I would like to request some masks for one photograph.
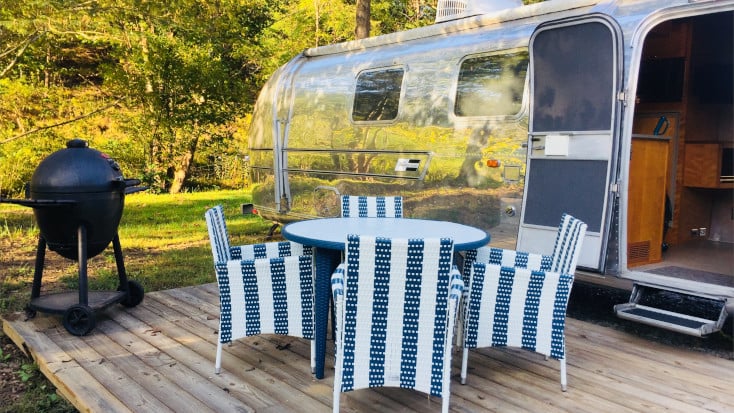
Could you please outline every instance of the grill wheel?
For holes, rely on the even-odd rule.
[[[96,321],[92,308],[86,305],[76,304],[68,308],[63,315],[63,324],[68,332],[76,336],[83,336],[90,332],[95,327]]]

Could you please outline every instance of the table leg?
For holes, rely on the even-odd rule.
[[[324,369],[326,353],[326,344],[328,331],[328,322],[330,311],[331,283],[330,279],[334,270],[339,264],[341,260],[341,252],[338,250],[333,250],[322,248],[316,248],[315,255],[316,278],[315,283],[314,319],[315,325],[314,333],[316,350],[315,355],[316,359],[315,376],[318,380],[324,378]]]

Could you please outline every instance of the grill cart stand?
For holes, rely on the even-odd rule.
[[[79,290],[75,291],[48,294],[43,296],[40,295],[45,258],[46,242],[43,236],[39,236],[30,304],[28,306],[28,316],[35,316],[36,311],[63,315],[63,324],[69,333],[78,336],[86,335],[94,328],[96,323],[95,312],[117,303],[127,307],[133,307],[142,302],[144,293],[143,287],[138,282],[127,279],[119,237],[116,233],[112,241],[119,280],[118,291],[88,291],[86,229],[84,225],[79,225],[78,230],[78,258]]]

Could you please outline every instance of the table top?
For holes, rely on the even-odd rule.
[[[489,234],[481,229],[461,224],[444,221],[404,218],[323,218],[295,222],[285,225],[282,230],[283,237],[289,240],[312,246],[337,250],[344,250],[345,242],[348,234],[379,236],[394,238],[439,238],[443,237],[453,239],[455,252],[478,248],[487,244],[490,239]]]

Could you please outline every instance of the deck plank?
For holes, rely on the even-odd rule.
[[[280,380],[288,383],[294,388],[304,389],[309,395],[327,405],[331,403],[333,378],[326,381],[318,381],[311,375],[309,359],[310,350],[306,341],[290,337],[274,336],[269,336],[250,339],[240,340],[228,347],[224,357],[235,356],[234,365],[240,365],[243,361],[264,366],[266,370]],[[201,331],[201,323],[207,324],[203,331],[215,331],[218,327],[218,305],[201,300],[186,290],[168,290],[154,298],[169,308],[177,308],[183,312],[181,316],[192,313],[186,310],[186,306],[192,306],[203,313],[191,319],[178,324],[192,331]],[[381,408],[385,411],[413,411],[406,406],[391,402],[384,398],[374,398],[365,401],[373,395],[367,392],[353,403],[358,410]],[[294,353],[289,348],[297,342],[303,344],[307,349],[303,355]],[[215,345],[217,335],[211,334],[209,338]],[[223,358],[223,368],[227,367],[227,359]],[[288,371],[284,370],[284,366],[296,367]],[[253,361],[254,354],[257,354],[257,359]]]
[[[116,344],[101,347],[120,350],[122,354],[112,354],[106,358],[113,361],[116,367],[132,375],[137,371],[139,376],[152,376],[156,379],[151,385],[158,386],[162,392],[155,392],[163,401],[175,411],[194,409],[198,412],[211,411],[215,412],[244,411],[248,409],[247,405],[235,399],[226,396],[226,392],[212,382],[206,377],[187,367],[185,362],[180,362],[167,354],[164,349],[160,349],[142,340],[114,321],[100,324],[99,330]],[[124,354],[126,350],[137,356],[133,358],[130,353]],[[164,401],[162,395],[167,396]]]
[[[165,392],[170,387],[170,383],[157,383],[153,376],[137,371],[137,365],[130,368],[109,368],[102,365],[117,357],[125,357],[129,362],[134,357],[131,353],[116,351],[106,338],[97,330],[82,338],[70,335],[49,317],[43,316],[43,321],[48,321],[47,337],[56,344],[101,384],[132,410],[150,409],[152,411],[169,412],[173,413],[185,405],[173,403],[167,405],[166,401],[176,401],[165,398]],[[99,353],[96,348],[103,349],[107,356]],[[164,400],[160,400],[154,393],[164,396]],[[205,406],[197,406],[202,407],[207,411]]]
[[[192,322],[175,310],[164,306],[152,297],[146,301],[146,311],[131,311],[131,314],[149,324],[156,333],[169,337],[179,345],[189,348],[196,353],[196,357],[208,373],[208,376],[214,376],[214,359],[216,348],[216,336],[212,334],[211,329],[192,331],[196,326],[192,327]],[[231,373],[231,383],[235,386],[241,383],[255,391],[259,399],[266,402],[265,407],[281,406],[286,411],[300,411],[301,406],[317,411],[325,406],[310,398],[303,396],[300,390],[293,391],[291,386],[273,385],[280,381],[261,369],[257,358],[251,358],[247,360],[235,360],[229,351],[225,351],[223,359],[223,371]],[[228,386],[224,386],[230,390],[230,394],[235,395]],[[214,337],[207,340],[206,336]],[[285,364],[281,369],[287,369]]]
[[[36,363],[41,371],[56,388],[60,395],[73,403],[80,412],[132,412],[103,385],[96,380],[92,375],[50,339],[41,328],[44,316],[38,316],[30,321],[24,321],[21,316],[12,321],[3,320],[3,331],[18,347],[26,352]]]
[[[205,285],[148,293],[141,304],[134,308],[113,307],[98,315],[97,327],[86,337],[73,337],[64,330],[58,316],[40,315],[28,321],[19,316],[3,320],[4,332],[37,362],[42,373],[82,412],[210,411],[256,412],[325,412],[331,410],[333,377],[333,342],[327,346],[326,378],[317,381],[310,372],[310,344],[307,340],[275,336],[249,337],[225,346],[222,373],[214,374],[219,308],[216,284]],[[734,412],[734,394],[729,390],[734,378],[734,360],[648,341],[623,332],[569,318],[567,324],[568,392],[561,392],[559,362],[530,352],[514,349],[478,349],[470,352],[467,385],[461,385],[458,376],[461,360],[460,348],[453,353],[451,412],[541,412],[545,413],[614,411],[619,412]],[[395,388],[362,389],[341,396],[341,410],[345,412],[440,412],[441,400],[416,391]]]

